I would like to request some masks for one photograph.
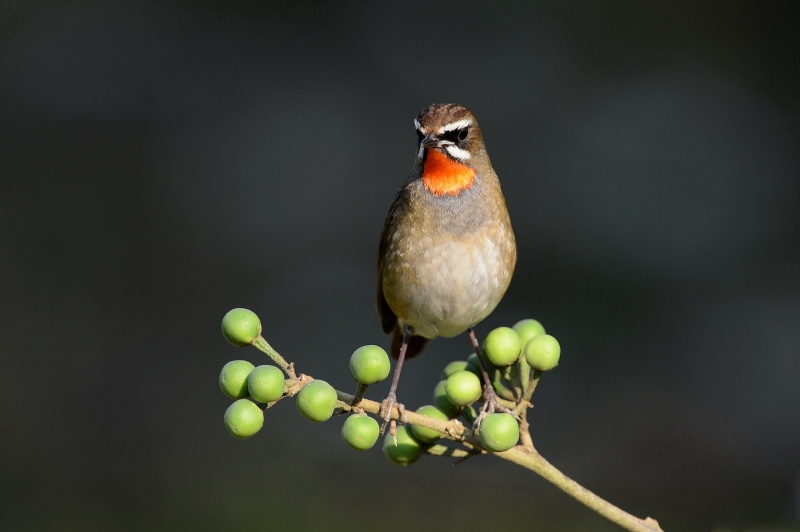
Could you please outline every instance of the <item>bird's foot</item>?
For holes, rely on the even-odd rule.
[[[397,402],[395,394],[392,393],[381,403],[380,418],[384,420],[380,430],[380,434],[384,434],[387,425],[391,422],[390,433],[396,441],[396,421],[391,419],[392,412],[395,407],[398,409],[401,423],[408,424],[408,419],[406,414],[404,405]]]
[[[484,387],[484,403],[480,411],[473,424],[473,430],[477,430],[485,417],[496,412],[509,413],[519,421],[521,420],[518,414],[512,410],[503,406],[499,403],[498,398],[492,386],[488,385]]]

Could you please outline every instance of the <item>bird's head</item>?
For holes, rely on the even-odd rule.
[[[418,150],[418,162],[422,165],[421,179],[427,190],[436,196],[457,195],[462,191],[471,188],[476,175],[476,163],[486,157],[484,145],[480,130],[473,114],[461,105],[451,104],[434,104],[424,109],[419,113],[414,122],[419,141]]]

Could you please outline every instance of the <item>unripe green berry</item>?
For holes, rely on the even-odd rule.
[[[462,407],[454,404],[448,399],[446,392],[446,381],[442,380],[436,385],[433,396],[434,405],[447,415],[448,418],[454,418],[458,416],[461,411]]]
[[[479,436],[482,444],[488,451],[495,452],[501,452],[509,449],[516,445],[519,438],[519,426],[517,420],[511,415],[507,413],[496,413],[486,416],[481,422],[479,432]]]
[[[319,380],[314,380],[303,387],[297,395],[296,403],[299,412],[307,419],[313,422],[323,422],[328,420],[331,416],[334,410],[337,399],[337,394],[335,389],[325,381]]]
[[[483,356],[497,366],[507,366],[513,364],[518,360],[522,347],[518,334],[513,329],[506,327],[499,327],[489,333],[483,343]]]
[[[526,360],[533,369],[540,371],[548,371],[557,366],[560,356],[560,346],[557,340],[553,337],[546,334],[533,337],[526,345],[524,352]]]
[[[448,399],[454,404],[461,406],[466,406],[477,400],[480,396],[482,390],[480,380],[472,373],[468,371],[460,371],[451,375],[446,381],[445,389]]]
[[[341,433],[342,438],[345,443],[354,449],[361,451],[367,450],[373,447],[379,436],[379,426],[376,420],[364,414],[353,414],[346,419],[343,425]]]
[[[261,333],[262,327],[259,319],[256,314],[247,309],[237,308],[228,312],[224,317],[222,321],[222,332],[227,341],[233,345],[239,347],[251,344]]]
[[[250,395],[254,400],[263,403],[269,403],[277,400],[282,397],[284,392],[285,380],[283,372],[275,366],[267,365],[263,365],[255,368],[250,374],[248,378],[248,387]]]
[[[432,443],[444,436],[444,434],[435,430],[417,425],[412,425],[411,429],[414,436],[417,440],[423,443]],[[416,410],[416,413],[442,421],[447,421],[448,417],[444,412],[432,405],[425,405]]]
[[[383,447],[383,451],[387,458],[393,463],[400,466],[406,466],[412,464],[418,460],[422,452],[422,445],[414,438],[410,429],[406,426],[401,426],[397,428],[397,445],[395,446],[393,437],[387,432],[384,438]]]
[[[468,370],[468,361],[453,361],[448,364],[444,369],[441,375],[441,380],[446,380],[449,376],[458,371]]]
[[[352,355],[349,363],[351,372],[357,381],[362,384],[372,384],[377,383],[385,379],[389,374],[391,367],[389,357],[383,349],[377,346],[371,345],[367,345],[356,350]]]
[[[264,419],[263,411],[256,405],[248,399],[239,399],[229,406],[224,415],[224,422],[229,432],[235,437],[241,439],[247,439],[254,435],[262,428]]]
[[[533,319],[525,319],[516,323],[512,328],[518,334],[522,346],[527,345],[528,341],[535,336],[547,333],[541,323]]]
[[[219,376],[219,385],[223,393],[228,397],[232,399],[240,399],[248,396],[248,377],[254,368],[253,364],[244,360],[236,360],[229,362],[223,367]]]

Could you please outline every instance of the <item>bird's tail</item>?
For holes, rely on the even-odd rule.
[[[415,357],[422,351],[430,339],[419,336],[411,335],[406,352],[406,359]],[[398,359],[403,337],[403,331],[401,326],[398,325],[394,328],[391,349],[391,358]]]

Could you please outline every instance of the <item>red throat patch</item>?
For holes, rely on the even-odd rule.
[[[456,195],[462,191],[470,188],[474,182],[475,170],[463,164],[454,161],[437,149],[428,148],[421,179],[425,188],[435,196]]]

